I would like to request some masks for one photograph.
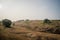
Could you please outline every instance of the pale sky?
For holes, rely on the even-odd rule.
[[[0,0],[0,20],[3,19],[9,19],[14,21],[17,20],[24,19],[28,19],[33,20],[31,19],[36,20],[38,19],[39,20],[47,18],[50,19],[60,19],[60,0]]]

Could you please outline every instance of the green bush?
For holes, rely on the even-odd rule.
[[[29,22],[29,19],[26,19],[25,22]]]
[[[44,22],[42,23],[47,23],[48,24],[52,22],[48,19],[44,19]]]
[[[2,23],[5,27],[11,28],[12,21],[8,19],[4,19],[3,18]]]

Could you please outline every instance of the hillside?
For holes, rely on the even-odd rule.
[[[18,20],[20,21],[12,22],[14,23],[10,26],[13,28],[4,28],[4,27],[1,23],[0,28],[0,40],[60,40],[60,34],[57,33],[55,28],[58,26],[59,28],[60,26],[60,21],[58,20],[51,20],[52,23],[49,24],[43,23],[43,20]],[[52,29],[50,28],[54,28],[54,31],[53,29],[51,30],[48,29]],[[48,30],[50,31],[47,31]],[[60,30],[59,31],[60,33]],[[51,31],[52,31],[52,32],[51,33]],[[55,33],[54,34],[54,32],[55,32]]]

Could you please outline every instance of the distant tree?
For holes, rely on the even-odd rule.
[[[47,23],[48,24],[52,22],[48,19],[44,19],[44,22],[42,23]]]
[[[26,19],[26,21],[29,21],[29,19]]]
[[[30,21],[28,20],[30,19],[26,19],[25,22],[27,25],[28,25]]]
[[[11,28],[12,21],[8,19],[4,19],[3,18],[2,23],[5,27]]]

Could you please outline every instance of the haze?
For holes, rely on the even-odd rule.
[[[0,0],[0,20],[5,19],[9,19],[13,21],[18,20],[24,19],[37,20],[48,18],[49,19],[60,19],[60,0]]]

